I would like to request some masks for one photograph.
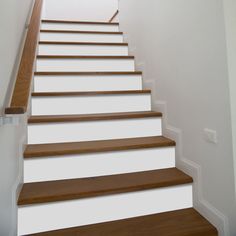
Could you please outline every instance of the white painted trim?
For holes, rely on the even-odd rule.
[[[221,212],[209,203],[204,197],[202,191],[202,182],[203,184],[202,175],[202,170],[201,166],[183,156],[183,145],[182,130],[173,126],[168,123],[168,105],[166,101],[162,101],[157,99],[155,101],[156,95],[156,82],[153,78],[148,80],[144,81],[144,88],[147,87],[152,90],[152,110],[156,110],[163,113],[163,118],[162,122],[163,134],[168,137],[175,140],[177,144],[176,147],[176,167],[193,177],[194,181],[193,188],[193,202],[194,206],[199,212],[201,214],[210,222],[217,227],[220,236],[230,236],[229,229],[229,222],[228,218]]]
[[[25,115],[20,115],[12,118],[18,119],[18,128],[21,130],[18,132],[22,134],[19,139],[18,145],[17,158],[16,157],[17,163],[17,171],[18,169],[17,177],[12,187],[12,198],[11,196],[12,202],[12,209],[11,231],[9,232],[9,236],[13,236],[17,235],[18,216],[17,211],[18,211],[17,200],[19,196],[23,183],[24,173],[23,168],[24,170],[24,162],[23,155],[26,143],[27,143],[27,131],[26,126],[27,128],[27,114],[23,114]]]

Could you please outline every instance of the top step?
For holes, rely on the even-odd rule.
[[[116,22],[107,22],[91,21],[76,21],[60,20],[48,20],[44,19],[43,18],[42,23],[55,23],[70,24],[80,24],[95,25],[114,25],[118,26],[120,24]]]
[[[42,20],[42,24],[41,29],[46,30],[80,30],[85,31],[105,31],[112,32],[110,31],[118,32],[119,30],[119,23],[100,22],[84,21],[76,21],[56,20]]]

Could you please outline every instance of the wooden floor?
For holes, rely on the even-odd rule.
[[[193,208],[188,209],[153,215],[111,222],[80,227],[61,230],[44,233],[34,234],[36,236],[217,236],[218,234],[216,229],[196,211]]]

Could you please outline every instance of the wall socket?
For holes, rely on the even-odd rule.
[[[205,130],[204,128],[204,132],[205,140],[210,143],[217,144],[218,142],[218,138],[217,131],[206,128]]]

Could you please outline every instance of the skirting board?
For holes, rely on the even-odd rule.
[[[16,130],[17,128],[18,130],[18,137],[15,137],[19,140],[18,145],[17,156],[16,156],[18,171],[17,176],[12,188],[12,198],[11,196],[12,202],[12,207],[11,211],[12,213],[11,226],[9,234],[9,236],[12,236],[17,235],[17,220],[18,222],[17,215],[18,208],[17,204],[17,200],[19,196],[23,183],[23,160],[24,162],[23,154],[25,146],[27,142],[27,126],[28,114],[24,114],[16,117],[14,115],[14,119],[18,119],[18,125],[14,125]]]

